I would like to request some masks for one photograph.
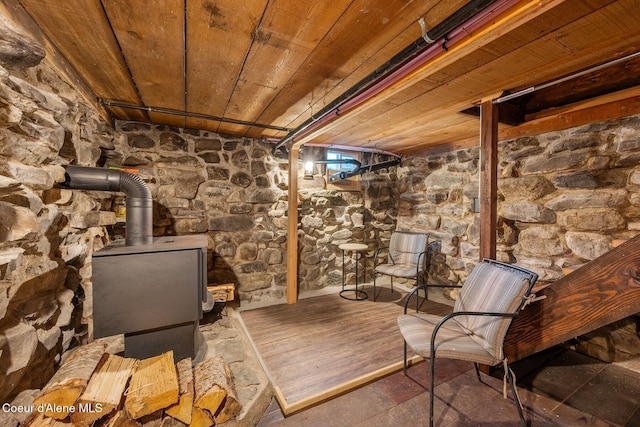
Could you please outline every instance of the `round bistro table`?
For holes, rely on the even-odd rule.
[[[339,295],[343,298],[351,300],[366,300],[368,297],[367,293],[363,290],[358,288],[358,266],[359,262],[358,261],[360,252],[367,250],[369,246],[359,243],[345,243],[338,246],[342,251],[342,289]],[[345,252],[349,251],[355,253],[356,257],[355,286],[354,288],[345,288]],[[353,293],[353,296],[349,296],[349,293]],[[364,273],[366,276],[366,269]]]

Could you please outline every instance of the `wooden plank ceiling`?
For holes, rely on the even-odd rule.
[[[100,100],[113,102],[107,109],[114,118],[209,130],[234,135],[280,140],[328,104],[421,37],[420,17],[429,30],[467,3],[462,0],[329,0],[204,0],[11,0],[25,11]],[[640,51],[640,3],[636,0],[534,0],[517,2],[468,35],[466,40],[446,51],[437,43],[438,55],[402,85],[343,114],[316,134],[313,143],[365,147],[402,153],[466,143],[477,144],[479,122],[474,108],[480,101],[548,82]],[[610,100],[613,93],[620,99],[638,98],[638,59],[601,70],[505,103],[500,109],[503,129],[553,115],[558,111],[598,105],[598,99]],[[506,0],[497,0],[488,7],[497,8]]]

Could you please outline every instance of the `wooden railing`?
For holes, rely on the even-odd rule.
[[[549,285],[535,291],[536,295],[545,298],[528,305],[512,323],[505,341],[504,351],[510,362],[518,360],[632,315],[640,313],[640,236],[636,236]]]

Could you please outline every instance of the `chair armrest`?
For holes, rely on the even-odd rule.
[[[455,317],[464,315],[469,316],[484,316],[501,317],[514,318],[518,313],[518,311],[510,313],[498,312],[483,312],[463,311],[459,311],[450,313],[445,316],[438,322],[434,328],[431,336],[430,347],[430,354],[431,360],[434,360],[435,354],[435,342],[436,336],[439,330],[445,322],[454,318]]]
[[[380,254],[380,252],[387,250],[388,252],[389,247],[387,246],[382,246],[384,247],[380,247],[375,251],[373,259],[375,266],[375,263]]]

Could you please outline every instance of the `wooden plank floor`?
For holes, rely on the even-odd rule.
[[[397,326],[396,319],[403,311],[405,294],[397,291],[392,294],[387,288],[382,290],[375,303],[371,300],[372,290],[368,288],[369,300],[361,301],[350,301],[333,294],[301,300],[291,305],[284,304],[240,312],[241,317],[276,386],[276,394],[285,412],[294,412],[352,389],[402,368],[403,341]],[[444,314],[450,311],[450,307],[427,301],[421,305],[421,310]],[[413,300],[410,306],[416,308]]]

